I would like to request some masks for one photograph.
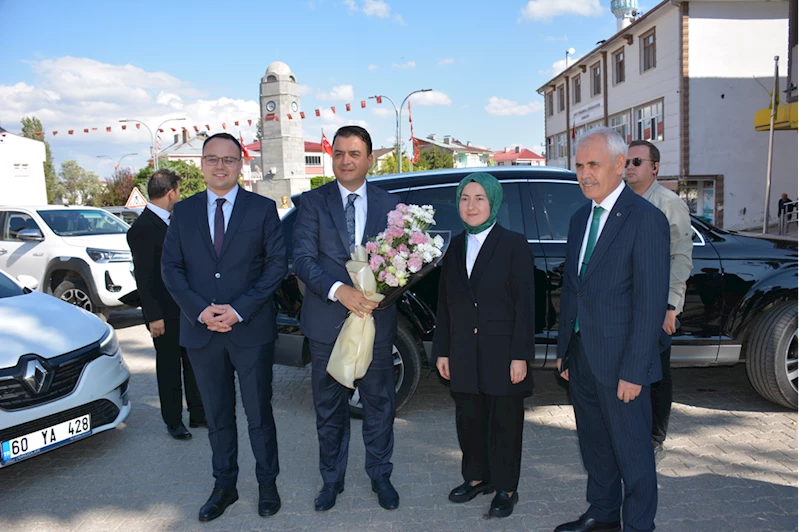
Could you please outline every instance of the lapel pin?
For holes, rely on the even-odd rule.
[[[621,215],[620,211],[619,213],[618,211],[616,214],[617,217],[620,217]]]

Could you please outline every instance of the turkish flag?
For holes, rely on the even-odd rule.
[[[75,130],[68,130],[68,134],[71,135],[73,135],[74,131]]]
[[[318,109],[315,110],[315,115],[318,117],[320,117],[320,110]]]
[[[126,130],[127,126],[125,125],[123,125],[121,126],[122,130]]]
[[[378,104],[382,104],[382,96],[376,96],[376,103]]]
[[[360,104],[361,106],[361,108],[366,108],[366,102],[365,100],[361,100]]]
[[[244,159],[247,161],[251,160],[252,158],[245,144],[242,136],[240,132],[240,143],[242,147],[242,151]]]
[[[351,105],[352,104],[348,103],[346,105],[346,111],[351,111]]]
[[[253,125],[252,124],[252,120],[250,119],[247,120],[249,126]]]
[[[226,124],[224,123],[222,123],[222,126],[223,130],[226,130]]]
[[[56,131],[54,131],[52,132],[53,136],[57,135],[58,132]]]
[[[238,127],[239,125],[239,121],[235,121],[234,124],[234,125]]]
[[[106,127],[106,131],[109,132],[111,132],[111,127]]]
[[[199,131],[198,125],[197,127],[196,125],[194,126],[193,127],[196,133],[200,132]]]
[[[336,114],[336,110],[335,106],[331,106],[331,111],[332,109],[333,114]]]
[[[574,125],[573,125],[571,133],[571,137],[573,141],[576,137],[575,133],[575,129]]]
[[[303,119],[305,118],[305,114],[304,112],[300,112],[300,116],[302,120]]]
[[[207,123],[205,126],[206,130],[210,131],[210,127]]]
[[[323,131],[322,132],[322,143],[323,151],[329,155],[332,156],[332,147],[325,135]]]
[[[139,129],[140,129],[141,125],[142,124],[136,123],[136,128]]]
[[[84,133],[89,133],[89,129],[88,128],[84,128]]]
[[[287,118],[290,120],[292,120],[293,119],[292,114],[288,113],[290,114],[287,114]]]

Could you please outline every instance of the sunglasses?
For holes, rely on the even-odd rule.
[[[638,157],[635,158],[626,160],[625,168],[626,168],[632,163],[634,167],[639,167],[644,162],[642,161],[659,162],[649,159],[645,159]]]

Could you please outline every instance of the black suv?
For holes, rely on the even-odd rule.
[[[689,280],[680,328],[673,337],[672,367],[733,365],[745,360],[750,383],[765,399],[796,409],[799,368],[797,357],[797,241],[748,237],[714,227],[693,217],[693,271]],[[559,307],[569,221],[573,213],[586,202],[573,172],[551,167],[497,167],[486,169],[502,182],[504,195],[497,221],[504,227],[526,235],[535,256],[535,323],[537,340],[534,367],[554,369],[559,321]],[[437,268],[399,301],[399,327],[394,349],[398,409],[408,402],[416,389],[422,366],[431,367],[430,354],[435,325],[439,272]],[[477,169],[450,169],[369,178],[369,182],[397,195],[403,203],[431,205],[436,209],[436,230],[450,230],[453,236],[463,230],[454,193],[460,180]],[[276,347],[275,363],[301,367],[310,363],[310,353],[298,323],[305,286],[291,272],[277,292],[279,338]],[[297,213],[294,208],[282,220],[289,257],[292,253],[293,228]],[[356,389],[351,401],[352,411],[357,415],[360,406]],[[296,206],[302,197],[293,197]]]

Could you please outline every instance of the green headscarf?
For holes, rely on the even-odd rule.
[[[469,174],[463,178],[457,189],[456,196],[457,205],[459,205],[462,192],[465,186],[472,182],[480,184],[485,190],[490,207],[490,211],[489,218],[483,223],[478,226],[472,227],[462,220],[466,232],[470,234],[477,234],[487,229],[496,222],[496,218],[502,203],[503,195],[502,187],[498,180],[490,174],[483,172]]]

